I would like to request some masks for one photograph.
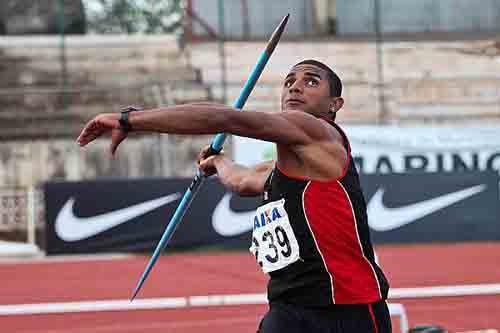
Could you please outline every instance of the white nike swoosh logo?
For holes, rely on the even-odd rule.
[[[411,223],[428,215],[483,191],[486,189],[487,185],[478,185],[469,188],[430,199],[416,203],[396,208],[390,208],[385,206],[382,199],[385,191],[383,188],[379,188],[373,196],[367,206],[367,210],[369,225],[373,230],[380,231],[386,231],[395,229]]]
[[[68,242],[72,242],[82,240],[96,235],[155,209],[179,199],[181,195],[180,193],[175,193],[160,198],[140,203],[129,207],[90,217],[81,218],[75,215],[73,209],[75,199],[72,197],[66,202],[58,214],[55,221],[55,231],[59,238]]]
[[[244,212],[235,212],[230,207],[230,200],[233,194],[227,193],[224,196],[214,209],[212,216],[212,225],[214,229],[219,235],[227,237],[235,236],[252,230],[253,226],[252,221],[255,214],[254,211]]]

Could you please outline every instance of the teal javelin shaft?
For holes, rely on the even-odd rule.
[[[205,178],[199,169],[196,175],[189,187],[186,191],[180,203],[166,228],[135,289],[131,301],[135,298],[144,283],[157,259],[166,246],[173,234],[177,226],[182,219],[190,205],[203,183]],[[238,98],[235,102],[233,106],[238,109],[242,109],[260,76],[279,41],[289,18],[289,13],[283,19],[271,36],[265,50],[264,50],[246,82]],[[210,154],[216,154],[221,151],[224,142],[226,138],[226,133],[218,133],[215,137],[210,146]]]

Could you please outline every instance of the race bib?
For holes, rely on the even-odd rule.
[[[258,263],[261,267],[264,273],[272,272],[283,268],[295,262],[300,258],[299,253],[299,246],[288,217],[284,207],[285,200],[281,199],[262,206],[257,209],[253,221],[253,227],[252,244],[249,250],[254,254]]]

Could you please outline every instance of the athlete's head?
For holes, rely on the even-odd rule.
[[[342,84],[340,79],[336,73],[326,65],[318,61],[309,59],[300,62],[293,66],[284,81],[281,99],[282,110],[300,110],[319,117],[327,117],[334,120],[337,111],[343,106],[342,89]]]

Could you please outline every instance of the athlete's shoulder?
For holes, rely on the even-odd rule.
[[[315,141],[333,141],[341,137],[339,133],[338,129],[332,126],[324,119],[313,115],[306,112],[295,110],[291,110],[282,113],[281,117],[294,124],[298,128],[305,132],[309,137]]]

